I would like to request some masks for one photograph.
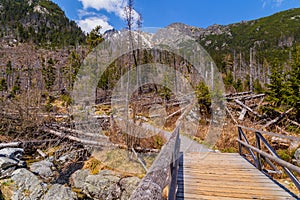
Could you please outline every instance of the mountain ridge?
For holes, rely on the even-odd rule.
[[[242,65],[250,65],[250,52],[253,51],[255,55],[254,57],[257,62],[256,65],[263,65],[264,62],[269,63],[273,63],[276,58],[281,64],[287,63],[291,58],[292,53],[300,42],[300,8],[294,8],[288,10],[282,11],[269,16],[253,20],[240,22],[226,25],[213,25],[206,28],[198,28],[194,26],[190,26],[180,23],[174,23],[169,25],[168,28],[173,28],[181,31],[195,38],[208,52],[212,57],[221,71],[226,73],[227,64],[231,63],[229,68],[233,70],[232,63],[238,58]]]

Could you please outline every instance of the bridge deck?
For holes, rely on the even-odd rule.
[[[225,154],[211,153],[207,154],[203,153],[188,153],[183,155],[180,161],[180,165],[178,177],[178,187],[177,198],[178,200],[187,199],[232,199],[268,199],[272,200],[281,199],[296,199],[257,169],[238,154],[231,154],[227,153]]]

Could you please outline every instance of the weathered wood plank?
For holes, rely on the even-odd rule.
[[[202,199],[200,200],[206,199],[210,200],[212,199],[221,200],[225,199],[227,200],[244,199],[242,200],[251,199],[256,199],[273,200],[291,200],[296,198],[290,197],[275,197],[274,199],[274,196],[265,196],[261,197],[257,196],[241,195],[233,194],[229,197],[221,194],[214,196],[209,195],[200,193],[201,194],[198,193],[194,194],[184,194],[183,196],[179,196],[179,198],[182,197],[180,198],[184,197],[185,200],[196,200]]]
[[[178,178],[178,188],[177,199],[236,199],[295,199],[292,195],[287,192],[244,159],[238,154],[223,154],[211,153],[204,155],[193,153],[184,154],[184,157],[180,164],[180,168]]]

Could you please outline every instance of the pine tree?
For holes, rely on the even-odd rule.
[[[104,39],[101,34],[100,31],[102,27],[100,26],[96,26],[87,36],[86,42],[89,47],[90,51],[101,43]]]
[[[75,52],[76,51],[72,51],[69,57],[69,61],[68,64],[64,70],[63,70],[66,77],[68,81],[68,89],[71,90],[72,90],[74,83],[76,79],[77,74],[81,66],[81,60],[80,55]]]
[[[12,80],[13,70],[12,66],[12,62],[9,60],[6,65],[6,78],[8,87],[11,87],[12,83],[11,84]]]
[[[21,83],[19,75],[16,77],[16,79],[12,88],[12,90],[10,95],[13,97],[14,97],[18,94],[20,93],[21,89]]]
[[[44,79],[46,87],[47,90],[50,91],[54,85],[56,78],[56,70],[54,66],[55,64],[52,58],[51,58],[47,61],[47,65],[43,64],[42,74],[43,74]]]
[[[208,88],[205,84],[204,82],[200,82],[196,88],[196,91],[195,91],[198,102],[201,112],[205,114],[210,113],[211,101],[211,96]]]
[[[288,103],[296,110],[296,119],[300,119],[300,59],[299,55],[300,51],[300,47],[298,47],[297,46],[296,51],[291,67],[291,70],[289,74],[288,72],[289,78],[287,82],[289,89],[289,91],[290,95],[288,99]]]
[[[276,59],[273,64],[270,77],[270,84],[267,84],[267,86],[268,90],[266,92],[268,96],[267,97],[267,101],[269,101],[272,105],[273,107],[278,108],[284,104],[286,97],[286,90],[287,86],[285,80],[285,74],[282,66],[277,59]]]
[[[242,92],[243,90],[243,86],[242,82],[240,78],[238,78],[237,81],[236,80],[233,84],[233,86],[237,92]]]

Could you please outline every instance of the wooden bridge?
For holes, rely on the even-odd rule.
[[[177,128],[154,162],[152,166],[131,197],[132,200],[149,199],[165,199],[174,200],[195,199],[193,200],[204,199],[268,199],[272,200],[281,199],[299,199],[297,196],[281,185],[270,177],[268,173],[283,173],[275,166],[281,166],[283,170],[300,191],[300,183],[295,174],[300,174],[300,168],[281,159],[263,136],[260,131],[238,126],[238,133],[239,153],[192,152],[186,153],[180,153],[180,144],[179,129]],[[251,132],[256,139],[255,145],[250,145],[243,130],[244,129]],[[264,133],[266,134],[280,136],[274,133]],[[300,139],[299,138],[289,138],[299,140]]]

